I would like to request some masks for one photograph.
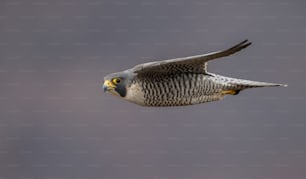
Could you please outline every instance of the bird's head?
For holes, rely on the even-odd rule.
[[[131,81],[131,76],[128,71],[122,71],[124,72],[113,73],[105,76],[104,78],[104,82],[103,86],[104,92],[108,92],[116,96],[125,97],[127,93],[127,87],[130,85]]]

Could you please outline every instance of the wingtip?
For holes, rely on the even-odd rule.
[[[237,45],[236,47],[238,47],[242,49],[243,48],[245,48],[251,45],[253,43],[251,42],[247,39],[246,39],[244,40]]]
[[[238,45],[244,45],[248,43],[250,43],[248,39],[246,39],[237,44]]]
[[[240,43],[245,43],[249,41],[250,40],[246,39],[245,40]]]
[[[246,38],[243,42],[244,45],[247,46],[251,45],[253,43],[251,42],[247,39]]]

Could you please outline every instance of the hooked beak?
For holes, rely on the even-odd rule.
[[[116,86],[108,80],[105,80],[104,85],[103,83],[103,88],[104,92],[109,91],[110,91],[116,88]]]

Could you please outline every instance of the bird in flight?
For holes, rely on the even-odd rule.
[[[247,39],[237,44],[226,50],[199,55],[152,62],[136,65],[135,67],[119,72],[110,74],[104,77],[104,82],[103,87],[104,91],[108,92],[123,99],[142,106],[178,106],[191,105],[208,102],[220,100],[226,95],[236,95],[244,89],[262,87],[286,86],[288,85],[238,79],[214,74],[207,71],[207,62],[219,58],[231,55],[247,47],[252,44]]]

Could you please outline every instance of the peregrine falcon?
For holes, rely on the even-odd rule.
[[[220,100],[226,95],[236,95],[241,91],[248,88],[282,86],[287,86],[287,85],[246,80],[227,77],[211,73],[207,71],[207,62],[222,57],[231,55],[247,47],[252,44],[247,40],[245,40],[226,50],[199,55],[152,62],[137,65],[130,69],[120,72],[110,74],[104,77],[103,89],[108,92],[123,99],[142,106],[176,106],[191,105],[208,102]]]

